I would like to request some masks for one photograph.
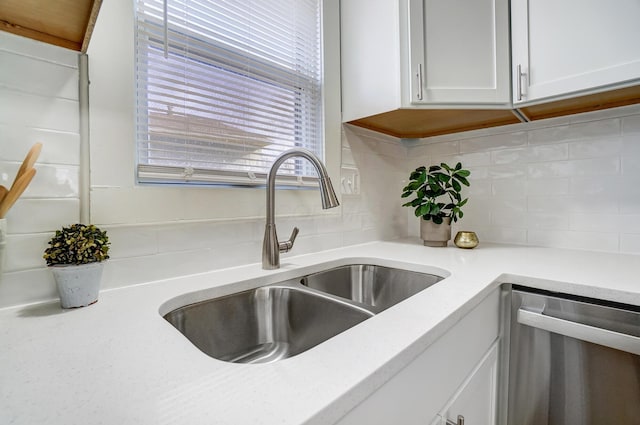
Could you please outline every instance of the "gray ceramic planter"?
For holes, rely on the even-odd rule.
[[[420,221],[420,230],[421,238],[425,246],[436,247],[446,247],[451,237],[451,231],[450,218],[445,218],[442,224],[436,224],[430,220],[425,220],[421,218]]]
[[[82,265],[58,265],[50,267],[56,282],[62,308],[70,308],[83,307],[97,302],[104,262],[96,262]]]

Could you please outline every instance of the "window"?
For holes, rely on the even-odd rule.
[[[320,0],[136,0],[136,85],[138,178],[140,182],[262,184],[276,156],[291,148],[304,147],[323,157],[322,113],[321,14]],[[296,185],[315,178],[315,171],[305,160],[280,166],[281,180]]]

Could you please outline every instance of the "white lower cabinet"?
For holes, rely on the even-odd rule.
[[[499,340],[499,291],[495,290],[487,297],[407,366],[341,419],[339,425],[386,425],[390,424],[417,425],[445,424],[447,417],[455,422],[458,414],[465,416],[465,425],[489,425],[495,423],[497,379],[497,348]]]
[[[496,342],[471,374],[448,402],[442,412],[438,414],[431,425],[463,424],[468,425],[492,425],[496,424],[498,384],[498,342]]]

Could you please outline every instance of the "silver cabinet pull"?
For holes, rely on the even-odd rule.
[[[417,99],[419,100],[423,100],[423,77],[422,64],[418,64],[418,68],[416,76],[417,77],[418,85]]]
[[[465,421],[464,416],[460,415],[458,415],[456,423],[450,420],[449,421],[447,418],[446,425],[464,425],[465,423]]]
[[[517,317],[518,323],[566,336],[594,343],[600,345],[640,355],[640,337],[625,334],[580,323],[557,318],[526,310],[522,308],[518,310]]]
[[[522,86],[522,76],[523,78],[522,68],[521,64],[518,64],[516,73],[517,73],[516,89],[517,93],[517,101],[522,101],[523,97]]]

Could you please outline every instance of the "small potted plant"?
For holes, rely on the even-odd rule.
[[[108,252],[110,243],[106,231],[102,231],[94,225],[73,224],[58,230],[48,243],[49,247],[45,249],[43,257],[53,274],[58,289],[62,308],[83,307],[97,302],[98,298],[103,267],[103,262],[109,258]]]
[[[468,198],[463,199],[461,194],[462,186],[469,186],[468,178],[470,171],[462,169],[462,165],[459,161],[454,168],[444,163],[427,168],[423,166],[417,168],[410,175],[410,182],[403,189],[402,198],[408,198],[412,195],[416,197],[402,206],[414,207],[416,217],[421,217],[420,232],[425,246],[444,247],[451,238],[451,223],[463,217],[462,207],[467,203]]]

